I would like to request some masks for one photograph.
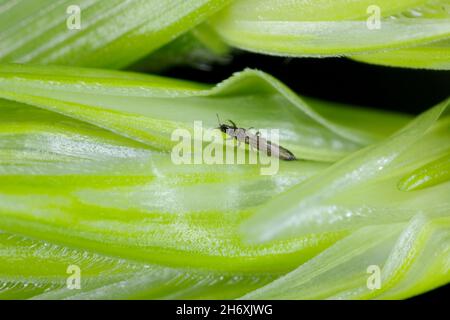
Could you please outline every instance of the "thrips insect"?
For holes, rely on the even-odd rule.
[[[260,151],[264,151],[268,156],[274,156],[280,159],[288,161],[297,160],[293,153],[286,149],[260,136],[258,131],[255,135],[248,130],[243,128],[238,128],[236,124],[232,120],[228,120],[231,124],[231,126],[221,122],[217,114],[219,125],[218,129],[240,142],[243,142]]]

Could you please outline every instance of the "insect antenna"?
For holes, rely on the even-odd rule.
[[[218,113],[216,113],[216,115],[218,122],[218,123],[220,127],[221,123]]]

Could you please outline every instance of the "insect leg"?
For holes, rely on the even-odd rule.
[[[261,134],[259,130],[255,133],[256,136],[260,136],[260,134]],[[256,129],[253,127],[251,127],[246,130],[249,131],[252,129]]]

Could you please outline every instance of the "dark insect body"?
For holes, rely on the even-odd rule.
[[[286,149],[268,140],[261,137],[258,132],[254,134],[243,128],[239,128],[232,120],[227,120],[232,124],[230,125],[224,124],[220,122],[218,117],[219,123],[218,129],[235,139],[239,142],[243,142],[260,151],[265,152],[268,156],[272,156],[277,157],[282,160],[288,161],[297,160],[293,153]]]

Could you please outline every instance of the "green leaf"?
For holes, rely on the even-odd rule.
[[[446,41],[434,42],[420,46],[419,47],[405,48],[374,53],[356,56],[352,56],[353,60],[380,65],[399,67],[441,70],[450,70],[450,40],[444,40]]]
[[[426,164],[413,172],[409,174],[400,180],[398,186],[400,190],[405,191],[411,191],[426,188],[440,184],[450,180],[450,153],[441,158]]]
[[[446,0],[403,0],[399,1],[381,0],[375,4],[381,13],[381,26],[378,30],[367,27],[373,19],[373,0],[320,0],[316,1],[264,0],[194,0],[190,1],[176,0],[159,1],[153,0],[109,0],[82,0],[77,3],[80,9],[80,29],[71,30],[68,26],[72,16],[67,10],[73,3],[67,0],[18,0],[5,3],[0,9],[0,62],[51,64],[93,67],[116,69],[128,67],[139,70],[159,71],[170,65],[187,64],[199,68],[206,68],[213,62],[226,63],[228,48],[224,41],[231,46],[256,52],[276,55],[301,57],[348,56],[360,61],[393,66],[434,69],[448,69],[448,39],[450,35],[450,2]]]
[[[110,68],[123,68],[144,57],[202,22],[230,2],[221,0],[194,0],[190,1],[178,0],[163,1],[151,0],[133,0],[129,1],[115,0],[104,1],[100,0],[81,0],[76,3],[81,8],[81,29],[72,30],[67,27],[67,20],[70,16],[66,10],[74,2],[66,0],[33,0],[35,1],[19,0],[10,4],[5,4],[0,12],[0,62],[9,62],[70,65]]]
[[[314,56],[318,57],[352,55],[364,53],[374,53],[374,61],[390,64],[390,60],[377,52],[383,50],[417,46],[421,48],[429,42],[446,39],[450,36],[449,0],[435,1],[421,0],[377,1],[376,5],[381,11],[380,29],[370,29],[367,24],[372,14],[368,9],[374,2],[369,0],[354,1],[338,0],[300,1],[276,0],[241,0],[221,11],[214,19],[216,29],[226,42],[233,46],[256,52],[284,56]],[[402,62],[400,66],[423,67],[426,57],[419,56],[423,49],[404,49],[408,52],[416,52],[416,56]],[[429,63],[435,68],[445,67],[448,57],[442,57],[442,63]],[[365,60],[365,55],[357,58]]]

